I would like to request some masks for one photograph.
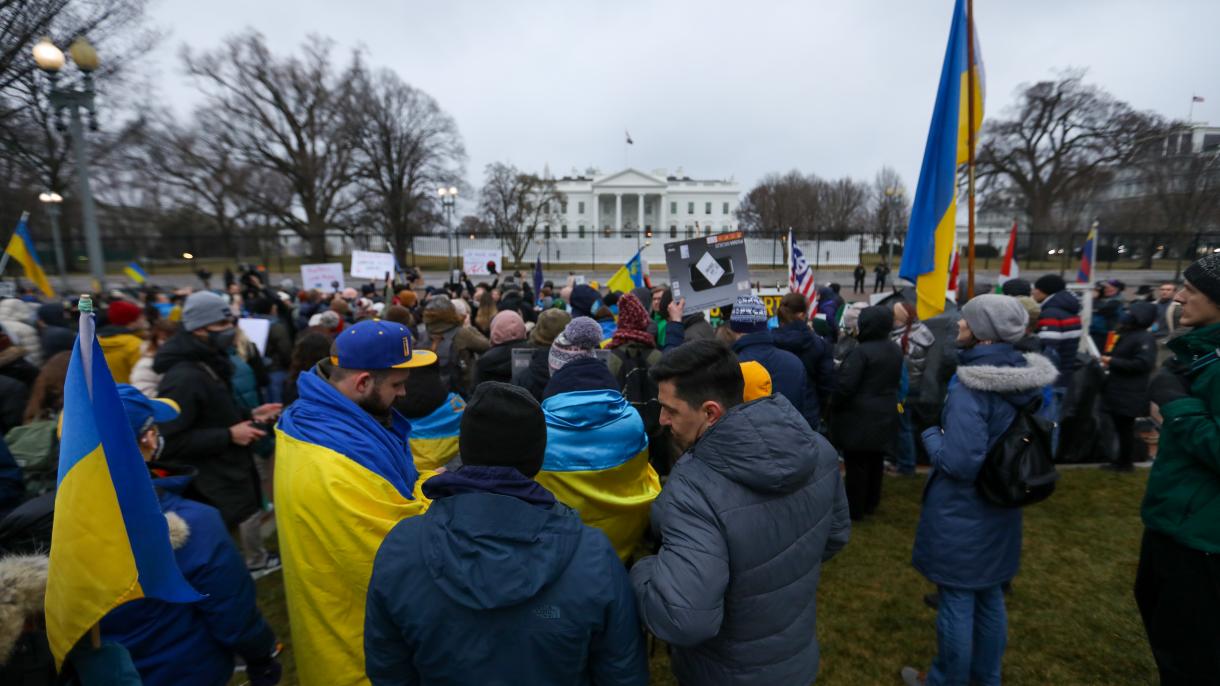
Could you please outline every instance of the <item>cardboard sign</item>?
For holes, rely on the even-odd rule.
[[[498,249],[464,249],[463,254],[463,269],[468,276],[476,276],[491,275],[486,266],[488,262],[494,262],[497,271],[501,271],[502,263],[502,251]]]
[[[687,311],[704,310],[733,303],[738,296],[752,292],[744,235],[739,232],[713,235],[664,244],[671,291],[675,300],[685,298]]]
[[[393,254],[354,250],[351,256],[350,273],[352,277],[379,280],[385,279],[387,273],[393,275],[395,271],[395,262]]]
[[[528,368],[535,349],[522,347],[511,349],[511,368],[513,376],[516,376]],[[599,360],[608,365],[612,353],[610,350],[598,348],[594,350],[594,358]]]
[[[266,346],[269,335],[271,321],[266,319],[254,318],[240,318],[238,321],[238,326],[241,330],[257,347],[260,356],[266,356]]]
[[[344,288],[344,275],[342,263],[322,263],[320,264],[301,264],[302,288],[306,290],[315,289],[324,292],[333,292],[338,289]],[[337,283],[337,289],[333,284]]]

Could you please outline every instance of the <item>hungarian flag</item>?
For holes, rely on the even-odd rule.
[[[1009,239],[1005,252],[1003,261],[1000,273],[1000,277],[996,292],[999,293],[1004,283],[1019,277],[1019,267],[1015,255],[1017,240],[1017,222],[1014,220]]]

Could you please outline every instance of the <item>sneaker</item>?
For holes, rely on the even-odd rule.
[[[900,672],[900,676],[905,686],[925,686],[926,680],[926,675],[920,672],[915,668],[907,666],[902,668]]]
[[[925,605],[934,610],[938,610],[939,606],[939,592],[924,594],[923,599]]]
[[[254,581],[260,579],[270,574],[280,570],[282,567],[282,563],[277,553],[268,553],[266,559],[262,565],[247,567]]]

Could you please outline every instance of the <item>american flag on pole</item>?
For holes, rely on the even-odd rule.
[[[803,294],[807,299],[812,299],[816,286],[813,271],[809,266],[803,254],[795,242],[791,228],[788,235],[789,255],[789,279],[790,291]]]

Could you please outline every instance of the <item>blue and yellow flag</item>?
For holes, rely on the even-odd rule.
[[[140,266],[137,262],[133,261],[124,266],[124,271],[126,275],[138,284],[142,284],[146,282],[147,278],[147,274]]]
[[[429,415],[411,420],[411,431],[409,437],[409,445],[415,466],[419,472],[434,471],[444,466],[458,456],[461,419],[465,408],[465,401],[457,393],[450,393],[446,401]]]
[[[58,669],[79,639],[114,607],[139,598],[154,598],[169,602],[194,602],[202,597],[184,580],[171,548],[167,525],[116,387],[95,336],[93,314],[83,311],[65,382],[59,467],[45,605],[47,635]]]
[[[973,93],[968,88],[967,14],[964,0],[957,0],[932,118],[899,272],[900,276],[916,284],[918,316],[922,319],[943,313],[956,231],[956,190],[958,166],[968,161],[969,150],[968,121],[968,96],[974,100],[974,121],[969,123],[977,133],[983,117],[983,77],[980,54],[975,33]]]
[[[607,281],[606,285],[611,292],[617,291],[623,293],[629,292],[633,289],[643,287],[644,285],[640,252],[638,252]]]
[[[39,260],[32,241],[28,231],[28,212],[23,213],[6,249],[5,253],[23,267],[26,278],[33,282],[45,296],[50,298],[56,295]]]

